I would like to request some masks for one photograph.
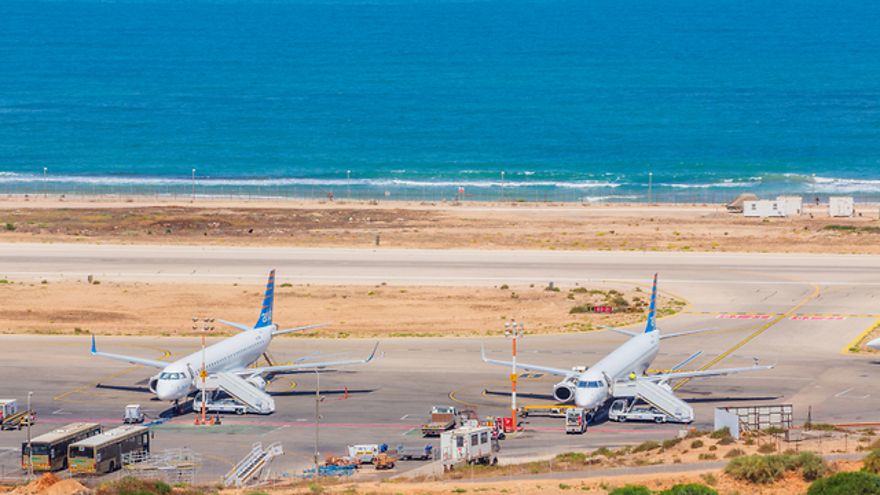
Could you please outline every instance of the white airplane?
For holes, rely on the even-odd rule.
[[[553,397],[561,403],[574,402],[576,406],[595,411],[614,397],[612,385],[619,381],[645,380],[661,386],[668,392],[673,393],[669,382],[673,380],[725,375],[773,368],[773,366],[761,366],[755,365],[750,367],[681,372],[676,371],[699,355],[699,352],[672,368],[672,372],[644,375],[658,353],[660,340],[701,332],[706,330],[695,330],[662,335],[656,326],[657,275],[655,273],[647,323],[643,334],[615,328],[608,329],[627,335],[631,338],[585,371],[581,368],[563,369],[517,362],[516,367],[524,370],[546,373],[565,377],[554,386]],[[486,363],[511,367],[513,362],[488,359],[483,348],[482,357]]]
[[[275,271],[271,270],[258,322],[252,327],[222,320],[217,320],[242,332],[206,347],[204,351],[204,363],[208,375],[219,372],[226,372],[237,375],[255,387],[264,390],[268,379],[278,374],[368,363],[375,357],[378,342],[367,359],[318,362],[301,362],[312,358],[301,358],[298,364],[249,367],[265,353],[274,336],[318,327],[323,325],[312,325],[279,330],[273,321]],[[149,380],[149,388],[160,400],[177,401],[185,398],[197,390],[196,385],[203,362],[203,354],[200,350],[171,363],[167,362],[98,351],[94,335],[92,338],[91,355],[157,368],[162,370]]]

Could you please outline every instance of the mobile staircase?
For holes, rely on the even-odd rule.
[[[269,394],[253,385],[235,374],[224,372],[219,372],[208,377],[205,383],[205,391],[210,393],[208,399],[208,408],[211,409],[211,395],[214,395],[217,391],[221,391],[247,408],[247,412],[259,414],[272,414],[275,410],[275,401]],[[197,383],[200,390],[201,388],[201,383]]]
[[[268,478],[269,474],[268,466],[274,458],[283,455],[283,449],[280,442],[274,442],[264,449],[259,441],[253,444],[251,452],[246,456],[225,475],[223,480],[225,487],[229,487],[234,486],[238,488],[263,482]]]
[[[639,400],[648,404],[664,414],[672,421],[683,423],[691,423],[694,419],[694,412],[691,406],[679,398],[669,389],[650,380],[640,378],[635,380],[627,380],[615,382],[612,386],[612,396],[616,398],[631,398],[630,409]]]

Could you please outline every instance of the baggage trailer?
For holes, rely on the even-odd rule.
[[[16,399],[5,399],[0,401],[0,430],[19,430],[30,425],[31,427],[36,421],[34,410],[19,410]]]
[[[571,405],[530,405],[521,407],[518,410],[520,417],[525,418],[533,416],[536,417],[552,417],[561,418],[565,417],[567,410],[575,407]]]
[[[433,458],[433,445],[428,444],[423,447],[416,447],[406,446],[401,444],[397,446],[396,452],[398,460],[429,460]]]
[[[429,423],[421,426],[422,435],[426,437],[439,436],[444,432],[454,428],[457,424],[456,419],[458,415],[458,410],[452,406],[433,406],[431,412],[431,419]]]
[[[480,426],[482,427],[465,427],[455,429],[441,433],[441,459],[445,471],[452,470],[459,463],[497,465],[497,453],[500,449],[497,440],[492,438],[492,432],[490,427]]]
[[[566,434],[583,434],[587,429],[587,425],[589,416],[586,410],[582,408],[575,407],[566,410],[565,425],[565,430]]]

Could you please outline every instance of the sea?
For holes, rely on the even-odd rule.
[[[742,192],[823,196],[842,194],[880,201],[880,2],[871,0],[218,0],[3,0],[0,4],[0,193],[241,195],[434,200],[452,199],[544,201],[725,201]]]

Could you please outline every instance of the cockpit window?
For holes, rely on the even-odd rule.
[[[159,374],[159,379],[164,380],[174,380],[185,379],[185,373],[170,372],[163,372]]]
[[[600,388],[604,386],[603,382],[600,380],[598,381],[579,381],[577,385],[578,388]]]

